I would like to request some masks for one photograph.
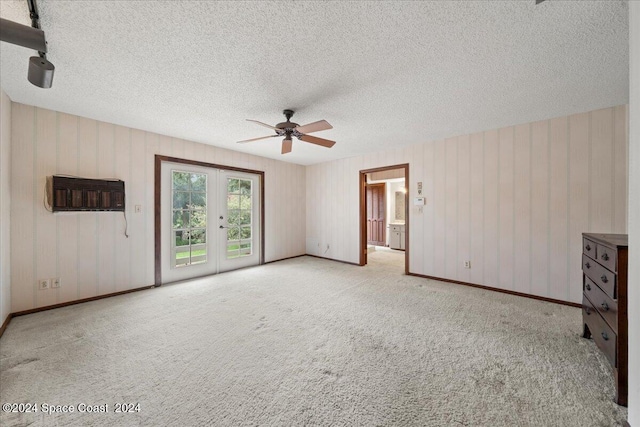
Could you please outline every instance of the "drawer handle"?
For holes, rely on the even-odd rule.
[[[609,338],[606,332],[602,332],[601,335],[604,340],[607,341],[609,340]]]
[[[588,261],[585,265],[586,268],[589,269],[590,269],[590,264]]]
[[[607,253],[605,253],[602,255],[602,259],[606,261],[609,260],[609,257]]]
[[[587,251],[591,251],[591,248],[589,244],[587,244],[585,248]]]
[[[590,315],[591,313],[591,311],[589,307],[585,307],[585,311],[587,315]]]
[[[589,283],[587,283],[586,286],[585,286],[588,291],[592,290],[591,289],[591,287]]]
[[[601,305],[601,306],[603,309],[603,311],[608,311],[609,309],[609,307],[607,303],[605,302],[604,301]]]
[[[606,275],[602,275],[601,277],[601,281],[604,283],[607,283],[608,281],[608,279]]]

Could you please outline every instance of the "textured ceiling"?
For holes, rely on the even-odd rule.
[[[28,59],[33,51],[0,42],[1,86],[13,101],[29,104],[300,164],[310,164],[434,139],[628,103],[628,34],[627,3],[619,1],[547,1],[536,7],[534,1],[422,2],[379,1],[371,2],[304,2],[86,1],[38,0],[42,26],[47,36],[50,61],[57,66],[52,90],[34,88],[26,79]],[[295,122],[303,124],[326,118],[335,129],[313,134],[339,142],[330,150],[295,140],[292,153],[281,156],[279,137],[247,144],[235,144],[237,140],[268,135],[270,130],[245,121],[247,117],[272,124],[285,120],[280,112],[286,108],[296,109]],[[1,0],[0,17],[29,24],[27,1]]]

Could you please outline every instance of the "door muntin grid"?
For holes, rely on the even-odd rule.
[[[172,190],[171,194],[172,206],[172,219],[171,223],[172,231],[171,254],[172,268],[183,267],[207,263],[208,259],[207,242],[207,174],[172,170],[171,175]]]
[[[252,255],[253,251],[253,213],[252,198],[254,189],[253,180],[233,177],[228,177],[226,182],[227,186],[227,218],[226,241],[226,259],[238,258]]]

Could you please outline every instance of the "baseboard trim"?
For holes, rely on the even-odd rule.
[[[15,317],[39,312],[93,301],[144,290],[153,289],[155,285],[142,287],[113,293],[71,301],[22,311],[10,313],[5,320],[0,328],[0,338],[3,335],[12,318]],[[575,303],[544,297],[513,291],[490,287],[490,286],[481,285],[449,279],[409,272],[407,275],[461,285],[528,298],[548,302],[580,308],[581,304]],[[304,254],[267,262],[266,264],[307,256],[346,264],[350,265],[359,266],[359,264],[351,262],[308,254]]]
[[[155,285],[150,285],[152,286],[148,286],[122,291],[96,296],[62,303],[26,310],[12,313],[13,317],[25,315],[58,308],[79,304],[112,297],[145,290],[151,289],[155,287]]]
[[[450,283],[473,287],[496,292],[519,296],[542,301],[564,305],[573,307],[582,308],[581,304],[534,295],[524,293],[515,291],[501,289],[493,287],[466,282],[443,278],[419,274],[410,272],[408,275],[418,277]]]
[[[264,264],[269,264],[286,260],[298,258],[306,256],[306,254],[300,254],[302,255],[297,255],[284,258],[270,261],[265,262]]]
[[[71,301],[27,310],[16,312],[10,314],[0,330],[0,338],[9,323],[11,317],[20,316],[34,313],[68,306],[116,296],[139,291],[146,290],[159,286],[155,285],[147,286],[123,291],[122,291]],[[284,260],[306,256],[306,254],[303,254],[277,260],[266,262],[263,264],[267,264]],[[188,280],[196,280],[205,277],[209,277],[210,275],[187,279]],[[174,283],[182,282],[183,281],[173,282]],[[168,284],[173,284],[171,283],[165,283]]]
[[[307,256],[322,259],[331,261],[338,262],[350,265],[359,266],[360,266],[360,264],[352,262],[345,261],[331,258],[314,255],[309,254],[305,254],[305,256]]]
[[[9,313],[0,328],[0,338],[1,338],[10,322],[13,316],[13,314],[11,313]]]

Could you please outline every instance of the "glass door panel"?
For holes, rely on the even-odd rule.
[[[234,172],[223,172],[221,187],[222,198],[221,202],[226,208],[221,216],[226,219],[226,225],[222,227],[224,244],[221,248],[224,254],[224,258],[221,262],[221,271],[259,263],[259,228],[260,224],[259,217],[259,176]]]
[[[183,267],[207,262],[207,248],[206,244],[207,238],[207,184],[208,178],[206,173],[197,173],[171,170],[172,190],[172,222],[174,237],[172,241],[172,267]]]
[[[217,187],[217,171],[213,169],[169,162],[162,164],[161,174],[162,184],[161,196],[162,282],[165,283],[217,273],[217,267],[215,239],[211,239],[212,232],[211,219],[215,214],[215,206]]]

